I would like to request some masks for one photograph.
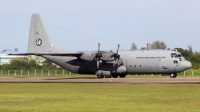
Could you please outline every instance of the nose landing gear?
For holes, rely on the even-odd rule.
[[[177,73],[173,73],[171,74],[170,75],[171,78],[176,78],[177,77]]]

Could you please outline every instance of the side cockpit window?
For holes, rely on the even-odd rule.
[[[184,58],[182,54],[178,54],[177,53],[176,58],[180,58],[179,59],[181,62],[183,58],[184,61]]]
[[[176,57],[176,53],[171,53],[171,57],[174,58]]]
[[[176,58],[180,58],[183,57],[182,54],[178,54],[177,53]]]
[[[182,54],[178,53],[171,53],[171,58],[178,58],[180,60],[178,61],[182,61],[185,60],[184,56]]]

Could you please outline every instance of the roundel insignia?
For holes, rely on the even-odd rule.
[[[36,44],[36,45],[40,46],[42,44],[42,40],[39,38],[37,38],[35,42]]]

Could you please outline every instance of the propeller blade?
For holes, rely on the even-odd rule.
[[[99,54],[100,47],[100,43],[98,43],[98,52]]]
[[[118,44],[117,53],[118,53],[120,45],[121,44]]]
[[[114,59],[113,66],[114,67],[115,67],[116,61]]]
[[[99,68],[99,60],[97,60],[97,68]]]

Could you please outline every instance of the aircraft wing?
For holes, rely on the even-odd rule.
[[[7,55],[38,55],[39,56],[44,55],[57,56],[79,56],[83,54],[82,52],[60,52],[52,53],[54,52],[48,53],[44,53],[40,52],[42,53],[11,53]]]

